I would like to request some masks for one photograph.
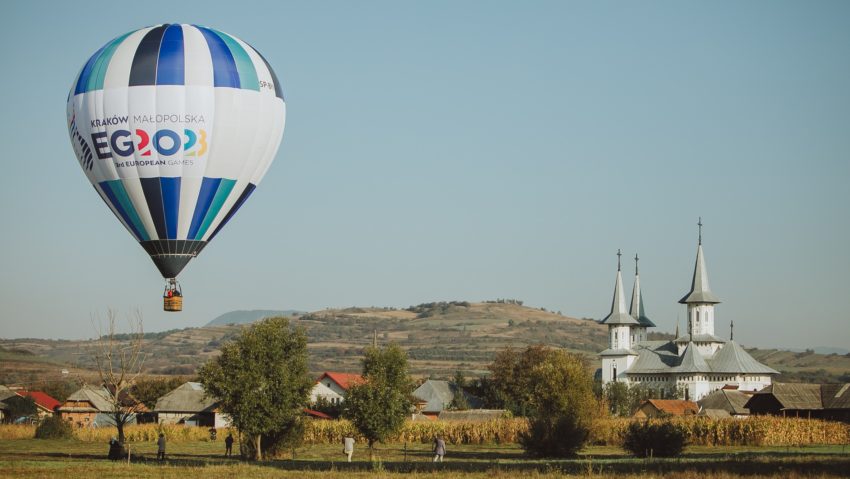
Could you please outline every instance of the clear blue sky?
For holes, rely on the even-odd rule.
[[[200,325],[229,310],[411,305],[436,300],[480,300],[507,297],[574,316],[602,318],[610,307],[618,247],[629,258],[639,252],[646,310],[661,330],[672,331],[685,308],[675,303],[689,288],[695,254],[698,216],[703,216],[705,253],[713,291],[724,301],[717,310],[717,333],[728,338],[728,321],[734,319],[736,340],[751,346],[850,346],[850,244],[850,2],[680,2],[496,2],[492,1],[352,2],[28,2],[9,2],[3,9],[0,91],[4,179],[0,194],[0,252],[0,337],[91,337],[91,314],[140,307],[148,331]],[[231,33],[253,44],[274,66],[287,94],[287,128],[276,161],[250,201],[180,277],[187,298],[183,314],[161,312],[162,279],[144,252],[101,202],[81,172],[69,144],[64,113],[67,90],[86,59],[109,39],[139,27],[164,22],[200,23]],[[625,262],[625,283],[630,291],[632,262]]]

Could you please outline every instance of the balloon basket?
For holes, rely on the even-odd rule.
[[[177,312],[182,311],[182,296],[163,297],[164,311],[169,312]]]

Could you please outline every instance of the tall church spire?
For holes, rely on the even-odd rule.
[[[636,253],[634,260],[635,260],[635,277],[629,313],[633,318],[637,319],[641,326],[646,327],[655,327],[655,325],[645,314],[640,283],[638,264],[639,258]]]
[[[616,276],[614,294],[610,313],[601,322],[604,324],[612,325],[617,324],[639,324],[637,320],[630,315],[626,310],[626,305],[623,291],[621,269],[620,259],[621,253],[618,249],[618,267]]]
[[[703,253],[702,242],[702,226],[701,217],[698,224],[699,228],[699,237],[697,254],[691,288],[690,291],[678,302],[683,304],[698,303],[716,304],[721,302],[710,290],[706,266]]]

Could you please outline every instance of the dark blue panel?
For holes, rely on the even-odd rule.
[[[75,95],[86,91],[86,85],[88,84],[88,80],[91,74],[95,63],[103,51],[111,42],[111,41],[105,45],[92,55],[85,65],[79,76],[74,92]]]
[[[138,241],[142,241],[142,236],[138,230],[136,229],[127,212],[122,207],[120,202],[115,195],[107,181],[98,183],[100,190],[96,189],[105,203],[111,204],[118,212],[121,217],[133,233]],[[103,195],[107,195],[105,199]],[[102,189],[103,194],[100,193]]]
[[[180,197],[181,177],[176,177],[172,178],[163,176],[160,180],[164,213],[165,213],[166,229],[168,234],[167,239],[177,239],[177,229],[180,201]]]
[[[184,85],[185,81],[184,43],[182,27],[178,24],[172,24],[165,30],[159,50],[159,54],[156,75],[156,85]]]
[[[221,182],[221,178],[210,178],[204,177],[202,183],[194,211],[193,217],[187,239],[193,240],[197,234],[200,227],[204,220]]]
[[[207,242],[211,241],[228,222],[232,217],[239,209],[255,189],[256,185],[249,183],[238,199],[222,221],[211,236]]]
[[[282,88],[276,75],[274,71],[270,65],[261,53],[252,47],[251,47],[259,56],[263,61],[270,73],[274,84],[276,95],[278,97],[285,101]]]
[[[240,88],[240,81],[237,67],[232,54],[223,39],[214,32],[204,27],[196,26],[202,33],[206,40],[210,51],[214,72],[214,87],[225,87]]]
[[[167,230],[164,212],[160,178],[157,177],[153,178],[140,178],[141,183],[150,214],[157,232],[158,239],[167,239]]]
[[[155,85],[156,79],[157,64],[161,40],[166,29],[167,25],[162,25],[149,31],[142,39],[135,53],[130,73],[129,86]]]

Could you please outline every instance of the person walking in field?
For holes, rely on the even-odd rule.
[[[354,438],[350,437],[345,437],[343,440],[344,448],[343,452],[346,454],[348,462],[351,462],[354,449]]]
[[[157,443],[158,449],[157,455],[157,459],[162,461],[165,460],[165,454],[166,440],[163,433],[160,433]]]
[[[435,456],[432,462],[438,462],[443,463],[443,457],[446,452],[446,448],[444,440],[440,436],[436,436],[434,443],[434,450]]]
[[[232,433],[229,433],[225,440],[226,451],[225,456],[228,457],[232,456],[232,447],[234,440]]]

